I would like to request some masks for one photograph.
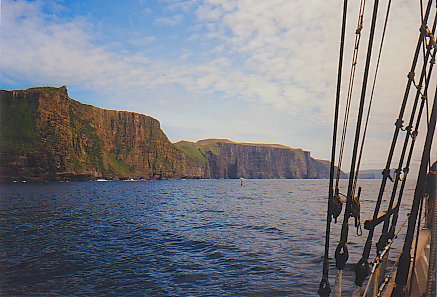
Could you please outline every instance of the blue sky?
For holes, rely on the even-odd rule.
[[[328,159],[330,155],[330,144],[342,1],[302,0],[251,1],[247,0],[198,0],[54,1],[21,1],[1,0],[1,34],[0,89],[18,89],[44,85],[67,85],[70,97],[82,102],[105,108],[139,112],[158,118],[164,131],[173,142],[184,139],[194,141],[205,138],[226,138],[243,142],[279,143],[312,151],[312,156]],[[419,14],[418,5],[414,1],[398,0],[394,5],[385,46],[367,144],[368,152],[362,166],[371,168],[384,166],[405,82],[417,36]],[[349,68],[357,13],[357,3],[352,2],[350,6],[345,75]],[[368,33],[371,4],[367,6],[364,34]],[[365,34],[363,44],[368,41]],[[362,58],[365,49],[362,45]]]

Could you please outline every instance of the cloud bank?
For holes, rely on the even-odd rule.
[[[6,86],[65,85],[78,89],[82,93],[93,92],[102,96],[97,105],[105,107],[105,99],[111,101],[110,107],[151,113],[163,122],[172,140],[212,137],[226,137],[241,141],[276,142],[311,150],[318,157],[329,158],[329,154],[337,67],[341,1],[299,0],[252,1],[248,0],[164,1],[166,15],[153,15],[154,9],[147,0],[139,2],[145,12],[153,17],[152,25],[156,29],[163,27],[175,30],[186,46],[176,44],[159,45],[162,36],[143,34],[127,41],[102,42],[106,33],[100,29],[98,21],[86,15],[66,17],[67,4],[54,5],[43,1],[30,2],[2,0],[1,17],[1,37],[0,82]],[[420,13],[415,2],[403,0],[394,2],[377,86],[369,133],[368,144],[367,167],[373,167],[383,163],[394,126],[418,32]],[[358,8],[351,5],[349,12],[348,47],[346,52],[344,74],[348,72],[352,55],[351,45],[353,41]],[[370,3],[367,8],[357,75],[359,80],[364,62],[371,7]],[[143,45],[144,51],[132,50],[127,44]],[[148,53],[154,49],[162,52],[162,56]],[[357,85],[354,95],[358,97],[361,85]],[[108,98],[108,94],[115,94],[120,100]],[[385,12],[384,5],[386,1],[382,1],[381,16]],[[172,51],[174,57],[170,58],[164,53]],[[356,104],[351,115],[355,118]],[[374,42],[380,42],[378,33]],[[381,32],[382,21],[377,26]],[[75,98],[83,102],[87,98]],[[130,28],[135,23],[130,19]]]

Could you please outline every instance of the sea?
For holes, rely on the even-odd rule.
[[[21,183],[0,185],[0,296],[318,296],[317,291],[322,274],[322,266],[325,238],[328,180],[245,180],[241,187],[240,180],[223,180],[159,180],[143,182],[125,182],[121,181],[52,183],[39,184]],[[354,265],[360,258],[367,233],[365,229],[362,236],[358,236],[351,220],[348,245],[350,254],[344,273],[344,293],[353,289]],[[362,221],[372,215],[380,184],[380,180],[359,180],[358,185],[362,187],[361,202]],[[330,264],[331,285],[334,285],[335,265],[333,254],[339,238],[342,213],[337,224],[332,224]],[[414,182],[408,182],[405,190],[400,225],[409,211],[411,199],[414,193]],[[399,241],[391,254],[396,254],[403,245]],[[342,181],[342,191],[346,191],[347,181]]]

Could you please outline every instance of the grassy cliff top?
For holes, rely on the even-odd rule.
[[[10,90],[0,89],[0,91],[7,92],[12,92],[12,93],[16,92],[24,94],[28,94],[43,93],[51,95],[52,94],[63,94],[72,102],[74,102],[82,107],[87,108],[94,108],[115,113],[124,113],[131,114],[137,116],[150,118],[155,121],[159,123],[159,120],[149,115],[144,114],[137,112],[125,110],[116,110],[88,104],[81,102],[69,97],[67,87],[65,86],[56,87],[54,86],[36,86],[38,87],[33,87],[21,90]],[[2,99],[1,95],[0,99]]]
[[[227,139],[214,139],[205,139],[194,142],[184,140],[174,143],[175,147],[182,152],[191,159],[201,163],[207,163],[207,154],[210,153],[217,155],[219,155],[224,144],[228,144],[235,145],[253,147],[259,147],[271,149],[277,149],[297,151],[302,152],[306,152],[301,149],[297,149],[287,146],[278,144],[256,143],[251,143],[237,142]]]
[[[212,139],[206,139],[197,141],[196,144],[204,146],[208,146],[217,144],[221,143],[230,144],[234,144],[248,146],[254,146],[270,148],[286,149],[291,150],[302,150],[279,144],[258,143],[256,143],[236,142],[228,139],[216,139],[210,138]]]
[[[179,150],[184,153],[187,157],[200,163],[205,164],[207,163],[207,158],[205,157],[204,150],[200,149],[195,143],[187,141],[180,141],[176,143],[174,143],[175,148]]]

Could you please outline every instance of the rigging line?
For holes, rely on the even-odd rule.
[[[419,96],[421,96],[422,100],[427,102],[429,83],[431,78],[433,67],[435,63],[436,49],[431,53],[432,47],[427,46],[427,51],[425,56],[419,83],[421,86],[424,78],[425,82],[424,92],[422,93],[420,89],[417,90],[414,103],[413,110],[406,130],[410,133],[406,135],[404,145],[405,146],[408,141],[409,137],[407,136],[412,136],[413,140],[415,139],[415,134],[417,134],[419,123],[420,122],[416,121],[415,129],[413,131],[413,126],[414,116],[416,109]],[[436,31],[436,27],[437,15],[434,15],[434,19],[431,33],[432,35]],[[430,66],[428,74],[426,72],[426,68],[429,61]],[[420,120],[422,113],[420,112],[418,119]],[[403,164],[399,164],[399,168],[400,170]],[[430,54],[432,58],[429,60]],[[410,166],[408,165],[405,167],[407,168]],[[419,108],[422,109],[423,107]],[[401,155],[404,156],[404,154]]]
[[[389,272],[384,280],[384,281],[379,288],[377,296],[381,296],[382,293],[384,289],[389,282],[392,277],[393,274],[397,264],[398,264],[400,258],[399,256],[393,264]]]
[[[368,281],[364,291],[363,296],[367,296],[367,293],[370,287],[370,285],[375,273],[375,271],[377,268],[377,267],[375,264],[372,268],[372,272],[371,273]]]
[[[347,12],[348,0],[343,0],[343,7],[342,24],[340,42],[340,49],[338,66],[337,81],[336,96],[334,118],[334,124],[332,137],[331,160],[330,168],[329,195],[329,202],[333,197],[333,185],[335,166],[336,143],[337,139],[337,131],[338,121],[339,107],[341,88],[342,69],[343,65],[344,50],[345,32],[347,17]],[[329,203],[328,201],[327,220],[325,236],[325,248],[323,266],[323,277],[320,284],[318,293],[319,292],[320,296],[329,296],[330,292],[329,277],[329,244],[331,220],[331,215],[329,211]]]
[[[361,37],[361,31],[363,27],[365,6],[366,2],[365,0],[360,0],[360,6],[358,20],[355,38],[354,49],[349,77],[348,90],[346,104],[345,112],[343,121],[343,125],[339,156],[335,189],[338,189],[343,158],[345,142],[346,138],[350,108],[355,79],[356,67],[358,60],[358,55]]]
[[[436,54],[436,48],[431,54],[430,65],[427,76],[422,74],[426,67],[424,63],[420,80],[420,85],[425,76],[425,86],[421,104],[419,108],[419,111],[414,128],[414,132],[411,134],[412,140],[404,171],[408,171],[412,157],[417,135],[418,134],[420,122],[425,102],[428,103],[428,92]],[[397,202],[391,223],[389,234],[386,234],[388,230],[389,222],[388,220],[384,221],[382,232],[378,245],[380,247],[384,245],[386,240],[393,235],[395,230],[397,221],[399,208],[406,183],[406,176],[402,181],[400,190],[399,190]],[[401,160],[403,160],[407,143],[410,135],[407,134],[405,137]],[[435,32],[437,24],[437,13],[435,13],[432,29],[432,35]],[[420,94],[416,91],[416,95],[413,110],[415,111]],[[390,203],[387,209],[388,212],[393,204],[394,195],[397,194],[393,191]],[[410,117],[409,127],[413,127],[414,113]],[[431,48],[428,48],[425,61],[428,61]],[[397,187],[398,180],[395,180],[394,191]],[[399,170],[402,166],[401,162],[398,168]]]
[[[392,224],[390,228],[390,232],[387,233],[389,224],[390,222],[389,218],[385,218],[383,229],[379,240],[377,244],[377,248],[378,254],[382,252],[386,246],[388,241],[394,238],[393,235],[395,231],[398,215],[399,207],[401,203],[403,190],[404,190],[406,182],[406,176],[402,181],[396,206],[393,215]],[[370,249],[374,230],[373,226],[369,231],[362,257],[359,262],[362,266],[367,260],[368,255],[369,257]],[[410,164],[415,142],[416,138],[414,136],[410,148],[410,150],[405,167],[408,168]],[[394,191],[391,198],[389,205],[387,209],[387,214],[392,208],[394,199],[394,195],[396,195],[396,190],[399,179],[395,179]],[[417,119],[415,129],[417,132],[419,125],[422,114],[424,101],[422,100]],[[432,75],[433,64],[431,64],[428,77]],[[425,93],[427,93],[429,84],[430,83],[426,82]],[[404,148],[401,159],[404,159],[405,151],[405,146]],[[414,116],[414,112],[410,120],[410,127]],[[409,135],[406,135],[406,141],[408,141]],[[431,57],[434,58],[435,56],[435,51]],[[427,69],[425,63],[423,70]],[[419,99],[417,95],[415,102]],[[416,102],[415,104],[414,110],[416,110]],[[435,30],[435,21],[433,27]],[[423,79],[423,75],[421,75],[421,80]],[[401,160],[401,164],[403,161]]]
[[[401,272],[409,271],[411,257],[410,253],[419,206],[420,199],[424,196],[427,170],[429,161],[429,152],[430,152],[437,119],[437,86],[436,88],[430,121],[430,127],[427,132],[424,147],[422,154],[420,168],[416,186],[414,196],[412,207],[402,253],[400,258],[396,276],[396,286],[392,294],[393,297],[402,296],[407,279],[407,274]]]
[[[426,100],[426,117],[427,125],[429,128],[429,103],[427,98]]]
[[[434,64],[431,63],[427,75],[426,70],[431,51],[428,47],[425,57],[424,63],[422,67],[421,75],[419,80],[419,84],[422,84],[425,78],[425,85],[423,95],[418,88],[417,90],[408,125],[406,128],[406,133],[401,154],[396,172],[396,178],[395,178],[389,203],[387,208],[387,212],[391,210],[393,206],[396,193],[400,179],[400,174],[402,170],[404,171],[404,180],[401,182],[404,184],[408,174],[411,158],[412,149],[414,149],[415,139],[418,133],[419,126],[422,116],[424,100],[426,100],[429,86],[429,80],[432,74]],[[378,248],[386,244],[388,227],[389,227],[389,218],[385,219],[380,240],[378,243]],[[407,159],[404,169],[402,168],[410,137],[412,138],[412,142],[410,146],[410,153]],[[419,98],[420,96],[422,100],[416,122],[416,123],[413,127],[413,124],[418,104]],[[402,185],[398,197],[398,205],[402,199],[403,191],[404,187]],[[431,62],[435,59],[435,50],[431,56]],[[435,32],[436,24],[434,19],[433,29]]]
[[[358,144],[363,113],[367,84],[369,73],[372,50],[376,23],[379,4],[379,0],[375,0],[373,6],[373,11],[368,46],[362,86],[360,102],[357,122],[355,134],[355,138],[352,156],[351,166],[347,196],[345,213],[341,231],[340,242],[336,250],[336,264],[343,268],[348,258],[347,246],[348,230],[348,221],[351,215],[352,195],[352,184],[354,176],[355,166],[357,154]]]
[[[407,214],[407,218],[406,218],[401,226],[397,232],[384,248],[382,253],[374,259],[375,261],[379,258],[382,258],[391,248],[394,243],[394,240],[399,237],[399,235],[402,230],[405,226],[408,221],[409,216]]]
[[[406,162],[404,170],[408,171],[411,161],[416,141],[416,136],[419,130],[420,121],[421,121],[423,111],[425,102],[424,98],[426,98],[428,93],[429,83],[432,73],[434,64],[432,62],[428,71],[428,79],[425,83],[424,97],[423,96],[414,128],[414,131],[412,135],[412,140]],[[378,244],[379,246],[383,245],[386,240],[394,233],[396,226],[398,215],[399,207],[401,203],[404,190],[406,183],[406,176],[402,181],[400,191],[399,189],[398,197],[393,218],[391,222],[390,231],[387,238],[382,238],[388,234],[383,235],[388,231],[389,221],[388,218],[384,223],[380,240]],[[393,204],[392,198],[387,209],[388,212]],[[435,59],[436,51],[434,50],[432,55],[431,60]],[[409,135],[406,135],[405,141],[408,142]],[[434,29],[436,24],[435,20],[433,25]],[[402,159],[405,153],[403,150],[402,155]],[[410,127],[412,122],[410,121]],[[416,102],[418,99],[416,97]],[[396,194],[394,191],[394,195]]]
[[[431,9],[431,5],[433,0],[429,0],[427,6],[424,18],[424,22],[422,22],[421,28],[413,59],[409,74],[400,110],[398,118],[397,123],[402,121],[403,114],[404,114],[410,90],[414,77],[414,70],[415,70],[422,42],[423,42],[425,35],[426,20],[427,20]],[[383,175],[379,192],[373,215],[373,220],[376,220],[378,216],[385,188],[389,174],[394,151],[401,126],[399,125],[395,125],[395,129],[392,141]],[[370,251],[371,245],[371,239],[373,236],[373,232],[374,228],[370,228],[368,238],[365,246],[365,250]],[[363,256],[368,259],[369,252]]]
[[[396,260],[393,264],[390,270],[386,276],[383,283],[380,285],[377,296],[381,296],[381,294],[391,278],[395,268],[399,261],[401,255],[399,255]],[[399,229],[393,238],[384,249],[383,253],[380,256],[381,259],[383,259],[384,253],[388,252],[393,244],[395,239],[397,238],[404,227],[409,220],[409,219],[408,215],[407,217],[404,221]],[[363,296],[367,296],[364,293]],[[370,278],[369,281],[370,283]]]
[[[394,241],[399,235],[402,230],[405,226],[408,221],[408,216],[404,221],[400,228],[393,238],[384,248],[382,253],[374,259],[372,268],[370,276],[366,286],[365,292],[364,292],[363,296],[366,296],[366,292],[367,292],[376,268],[381,264],[381,261],[384,261],[384,257],[386,253],[390,250],[394,242]]]
[[[429,0],[422,24],[418,41],[410,70],[406,87],[404,94],[402,103],[397,122],[401,122],[403,117],[408,99],[409,92],[414,79],[414,71],[416,67],[417,62],[420,49],[425,36],[426,21],[428,18],[433,0]],[[400,132],[401,125],[396,125],[392,141],[387,160],[386,164],[385,171],[390,170],[391,163],[399,132]],[[377,217],[381,203],[388,176],[388,174],[383,174],[383,177],[374,214],[374,220]]]
[[[402,119],[408,99],[411,85],[414,79],[414,74],[422,42],[424,41],[426,30],[426,21],[428,18],[431,8],[432,0],[429,0],[426,12],[424,17],[424,21],[421,25],[421,29],[412,64],[411,69],[408,75],[408,80],[398,120],[396,122],[396,127],[389,153],[387,163],[383,173],[383,177],[375,208],[373,215],[373,220],[377,220],[387,179],[389,175],[391,162],[396,144],[399,132],[401,128]],[[362,257],[355,267],[355,271],[356,277],[355,284],[361,286],[363,282],[369,273],[369,266],[368,259],[372,243],[373,234],[375,229],[375,225],[369,229],[368,236],[364,248]],[[354,161],[353,159],[350,176],[350,181],[354,178],[353,165],[354,167]],[[348,191],[348,199],[350,196],[351,184],[350,182]]]
[[[429,101],[427,97],[426,96],[425,102],[426,100],[426,117],[427,129],[429,129],[429,123],[430,125],[429,118]],[[432,164],[430,162],[429,167],[429,172],[431,169]]]
[[[426,44],[424,41],[422,45],[422,50],[424,63],[426,63],[427,59],[426,58]],[[421,18],[421,22],[422,24],[424,20],[423,13],[423,0],[420,0],[420,10]],[[425,74],[425,81],[427,81],[426,72]],[[420,88],[421,87],[421,83],[419,83],[419,86],[416,87]]]
[[[363,133],[361,145],[357,166],[354,182],[353,189],[354,194],[355,192],[359,170],[361,162],[363,151],[368,125],[369,118],[372,104],[373,100],[379,66],[382,53],[386,31],[388,21],[391,5],[392,0],[389,0],[388,3],[385,18],[384,24],[383,31],[381,38],[377,61],[376,67],[374,75],[373,80],[370,99],[365,123],[365,128]]]
[[[421,21],[423,24],[424,19],[423,12],[423,0],[420,0],[420,9]]]

